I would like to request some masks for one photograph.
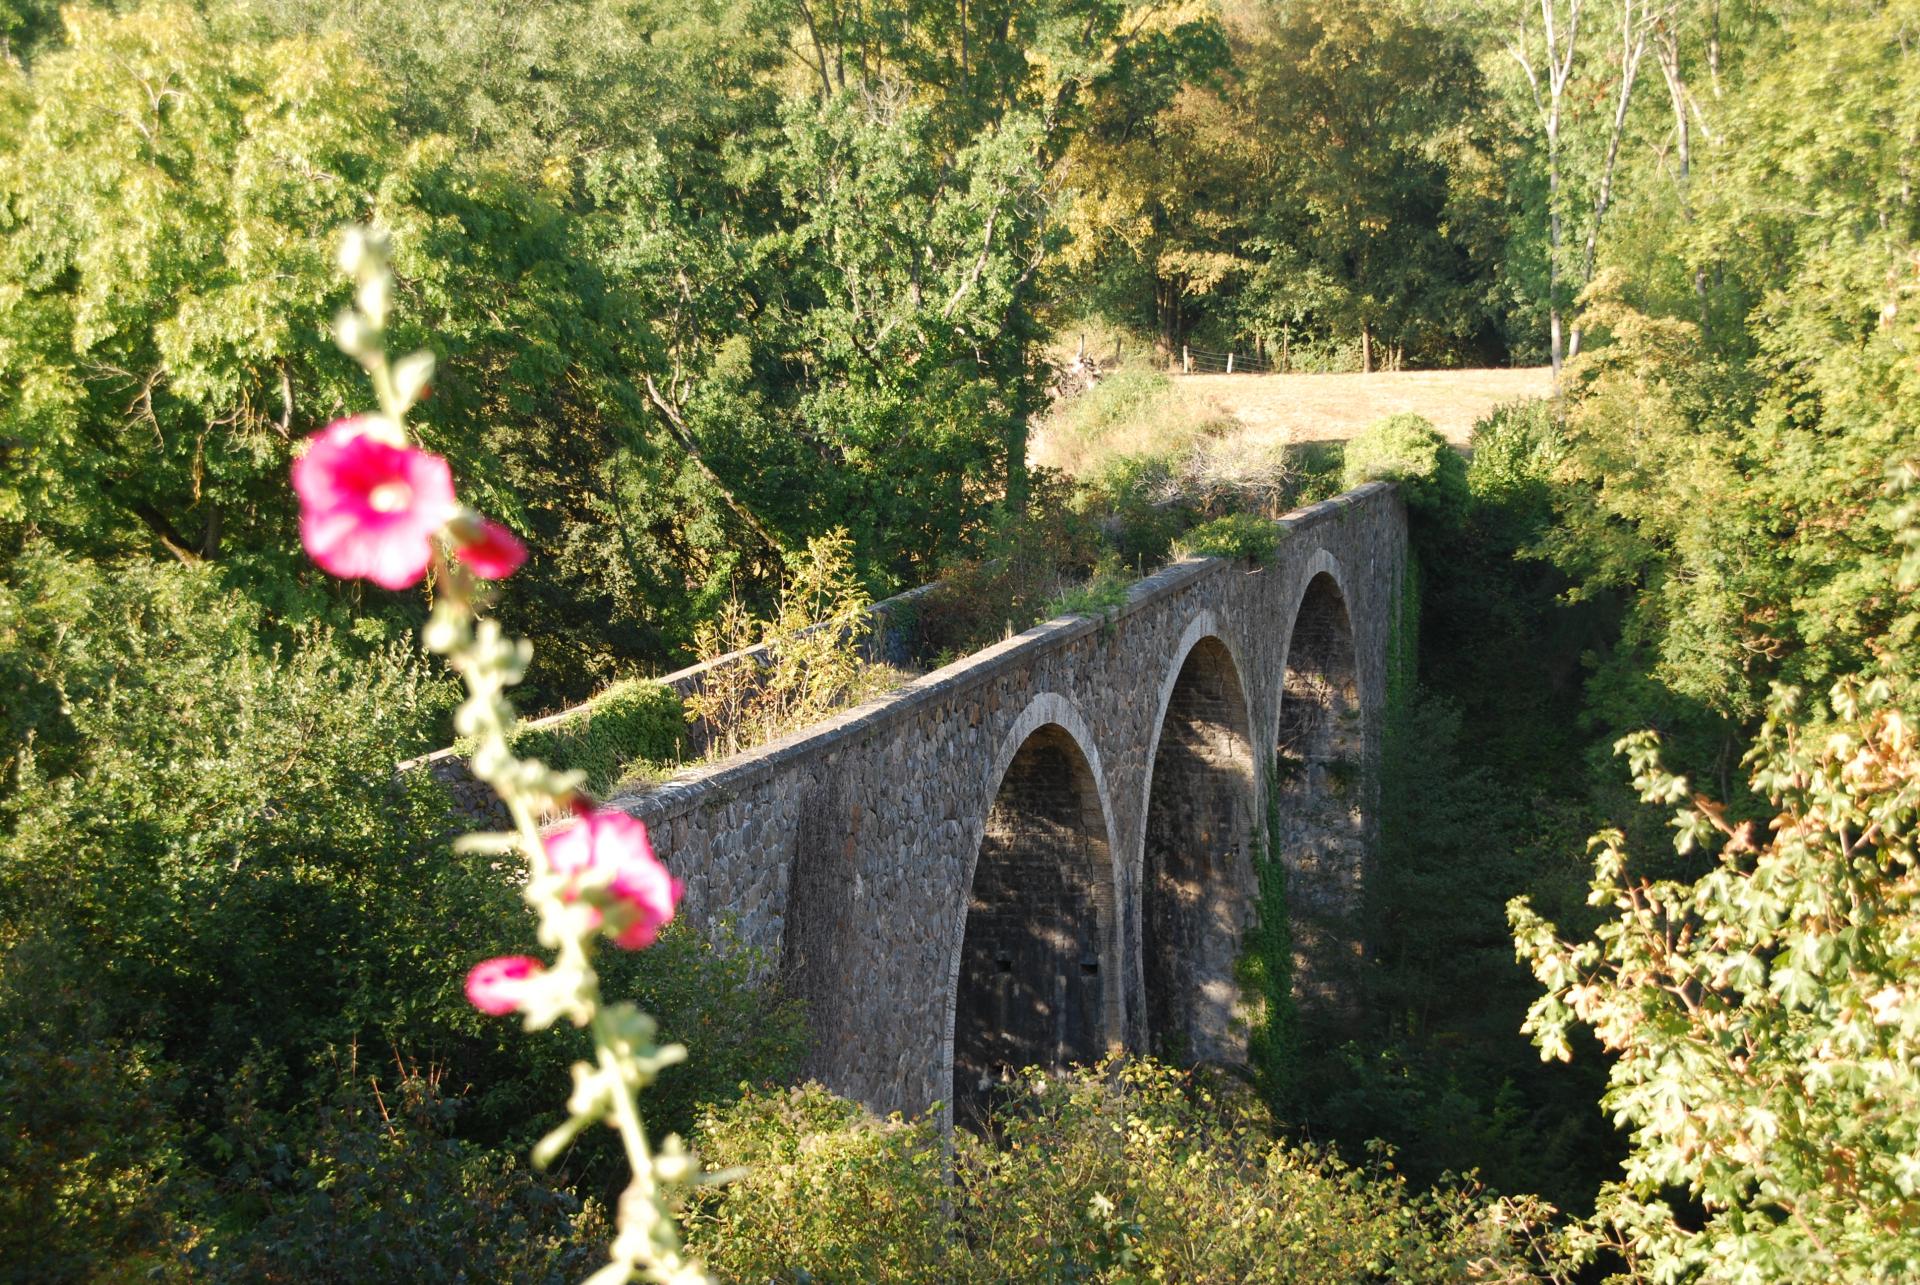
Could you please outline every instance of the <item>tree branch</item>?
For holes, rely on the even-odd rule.
[[[776,553],[784,552],[783,545],[762,522],[721,479],[705,460],[690,430],[679,412],[659,391],[650,374],[643,377],[649,398],[666,421],[670,434],[717,490],[729,509]]]

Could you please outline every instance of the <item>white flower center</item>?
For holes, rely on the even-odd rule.
[[[412,495],[412,488],[403,482],[389,482],[376,487],[369,493],[368,502],[375,511],[382,513],[394,513],[405,509],[410,502]]]

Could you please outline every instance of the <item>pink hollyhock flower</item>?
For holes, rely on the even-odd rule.
[[[491,580],[505,578],[519,568],[527,558],[527,547],[506,526],[489,519],[481,518],[476,521],[477,535],[471,539],[464,539],[456,547],[456,556],[481,578]]]
[[[656,939],[660,930],[672,919],[685,887],[649,852],[643,856],[637,856],[622,863],[609,889],[624,905],[629,913],[628,922],[613,935],[615,944],[625,949],[640,949],[650,946]]]
[[[542,975],[545,970],[539,960],[529,956],[508,956],[485,960],[470,970],[465,983],[465,995],[478,1010],[490,1015],[504,1015],[518,1009],[530,981]]]
[[[362,416],[334,422],[312,438],[308,450],[292,464],[292,483],[301,503],[301,536],[306,550],[325,571],[343,578],[367,578],[388,589],[402,589],[420,581],[432,559],[432,539],[458,511],[449,465],[439,456],[383,439]]]
[[[607,874],[607,926],[617,945],[631,950],[651,945],[661,928],[671,920],[685,886],[656,858],[645,824],[619,811],[592,809],[547,840],[547,856],[554,871],[563,875],[579,875],[592,871]]]

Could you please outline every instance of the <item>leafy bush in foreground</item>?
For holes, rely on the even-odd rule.
[[[1615,1057],[1602,1104],[1632,1136],[1623,1180],[1604,1188],[1589,1237],[1618,1251],[1638,1281],[1912,1280],[1920,1270],[1920,961],[1920,738],[1889,684],[1844,682],[1833,689],[1830,721],[1781,688],[1748,762],[1753,790],[1770,801],[1772,815],[1743,820],[1665,769],[1652,732],[1621,741],[1644,801],[1679,806],[1672,819],[1681,853],[1706,850],[1706,870],[1693,880],[1629,875],[1623,835],[1615,829],[1596,836],[1591,902],[1611,912],[1591,938],[1569,942],[1522,897],[1509,908],[1519,954],[1543,986],[1526,1025],[1546,1057],[1569,1058],[1569,1028],[1587,1024]],[[1699,1208],[1676,1207],[1674,1189],[1684,1189]]]
[[[1385,1161],[1357,1170],[1316,1149],[1277,1142],[1245,1090],[1209,1087],[1157,1063],[1137,1061],[1055,1077],[1032,1073],[995,1114],[991,1143],[957,1130],[950,1162],[937,1118],[882,1120],[816,1086],[747,1098],[706,1116],[700,1131],[702,1153],[712,1162],[748,1166],[737,1181],[704,1194],[688,1214],[690,1241],[725,1278],[741,1281],[988,1282],[1039,1280],[1233,1282],[1457,1281],[1478,1270],[1513,1271],[1519,1262],[1467,1191],[1413,1194]]]
[[[0,1274],[52,1281],[129,1278],[178,1268],[188,1248],[265,1264],[254,1278],[366,1280],[336,1220],[381,1219],[397,1236],[433,1238],[484,1191],[518,1202],[526,1177],[494,1149],[519,1150],[554,1120],[551,1087],[582,1050],[574,1039],[528,1041],[476,1014],[460,996],[459,969],[478,953],[510,947],[517,933],[518,873],[495,858],[446,854],[446,800],[422,773],[395,779],[394,762],[438,740],[451,696],[407,651],[308,628],[277,651],[262,645],[260,609],[223,588],[217,570],[129,562],[105,566],[30,545],[0,587],[0,663],[12,793],[0,803],[0,1195]],[[699,1104],[730,1098],[741,1082],[785,1081],[803,1049],[800,1009],[766,991],[756,955],[671,931],[650,951],[608,960],[607,994],[641,1001],[700,1052],[695,1064],[668,1071],[653,1097],[656,1124],[687,1129]],[[358,1045],[436,1064],[461,1111],[435,1113],[434,1132],[381,1140],[383,1122],[326,1123],[338,1087],[334,1052]],[[614,1158],[597,1136],[561,1161],[560,1177],[596,1196]],[[330,1195],[320,1179],[364,1152],[384,1180]],[[297,1228],[303,1199],[327,1205],[335,1222]],[[431,1179],[410,1201],[389,1201],[399,1174]]]

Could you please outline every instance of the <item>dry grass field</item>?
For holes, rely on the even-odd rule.
[[[1551,390],[1551,368],[1539,368],[1396,372],[1365,374],[1188,375],[1172,378],[1176,393],[1204,417],[1230,418],[1240,424],[1247,440],[1262,443],[1295,443],[1349,438],[1370,423],[1389,414],[1410,411],[1427,417],[1455,446],[1466,446],[1473,424],[1499,403],[1547,395]]]

